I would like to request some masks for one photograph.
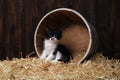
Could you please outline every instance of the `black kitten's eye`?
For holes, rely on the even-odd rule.
[[[59,41],[61,38],[61,34],[56,34],[55,36]]]
[[[58,38],[58,35],[55,35],[56,38]]]
[[[50,37],[53,37],[53,33],[51,31],[49,34]]]
[[[52,37],[52,34],[50,34],[49,37]]]

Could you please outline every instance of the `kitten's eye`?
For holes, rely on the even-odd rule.
[[[57,38],[57,35],[54,36]]]
[[[58,38],[58,35],[55,35],[56,38]]]
[[[55,36],[59,41],[61,39],[61,35],[55,35]]]
[[[48,35],[51,37],[54,35],[52,33]]]

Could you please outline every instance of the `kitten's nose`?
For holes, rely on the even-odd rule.
[[[52,36],[51,40],[55,40],[54,36],[53,38]]]

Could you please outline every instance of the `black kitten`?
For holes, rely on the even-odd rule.
[[[44,46],[43,51],[41,56],[42,60],[44,57],[45,59],[54,63],[58,62],[59,61],[63,61],[65,63],[69,62],[70,58],[72,58],[70,51],[64,46],[61,44],[59,42],[62,36],[62,32],[60,31],[55,30],[47,28],[45,30],[45,37],[44,44],[43,48]]]

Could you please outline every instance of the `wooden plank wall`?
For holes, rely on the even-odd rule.
[[[110,56],[118,57],[118,55],[120,59],[120,36],[120,26],[119,28],[120,22],[120,5],[119,7],[120,0],[76,0],[0,0],[0,59],[6,59],[7,57],[11,59],[11,58],[16,57],[21,58],[19,57],[24,57],[34,51],[34,33],[37,25],[40,20],[45,14],[54,9],[62,7],[66,7],[71,8],[77,11],[83,15],[96,29],[98,33],[100,45],[99,47],[99,51],[102,51],[105,55]]]

